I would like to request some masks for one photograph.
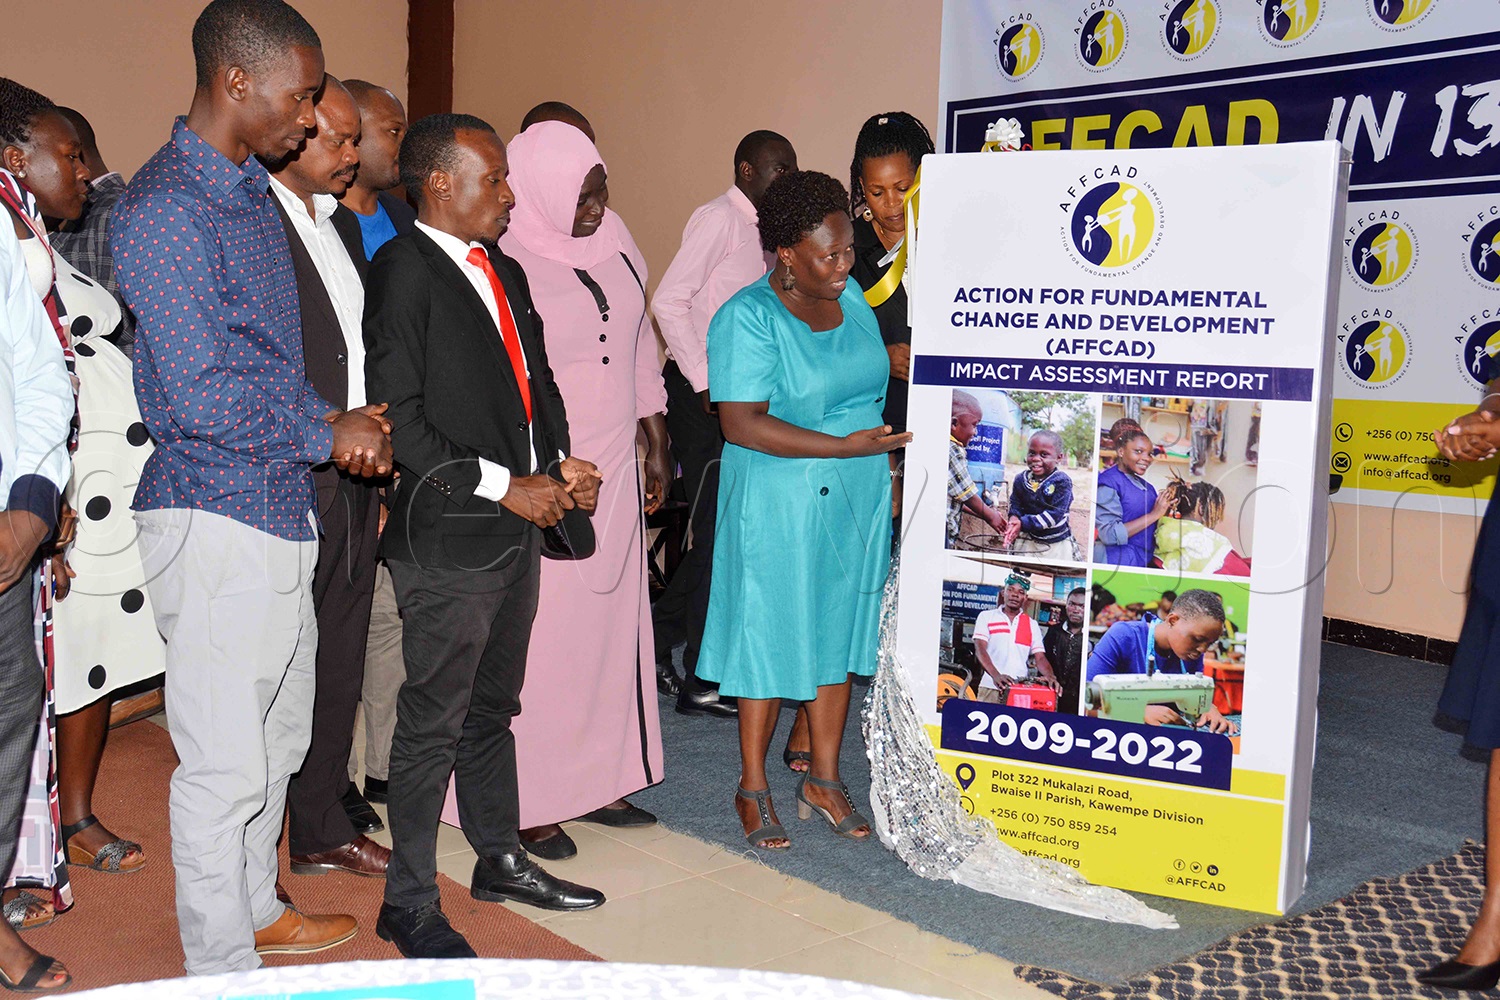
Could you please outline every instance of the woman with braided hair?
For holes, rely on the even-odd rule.
[[[1230,539],[1215,530],[1225,517],[1225,496],[1220,488],[1206,481],[1190,481],[1176,475],[1162,492],[1169,513],[1157,523],[1155,534],[1155,555],[1164,569],[1235,576],[1250,576],[1250,564],[1236,552]]]

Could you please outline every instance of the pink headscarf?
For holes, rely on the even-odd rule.
[[[536,123],[512,139],[508,148],[510,171],[509,182],[516,199],[508,229],[500,244],[512,239],[536,256],[579,269],[589,269],[634,245],[619,215],[607,208],[599,228],[590,237],[576,238],[571,235],[581,187],[587,174],[603,160],[594,144],[576,127],[555,120]]]

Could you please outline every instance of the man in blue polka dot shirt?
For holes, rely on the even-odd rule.
[[[302,914],[277,899],[277,850],[288,779],[302,764],[310,738],[317,631],[311,585],[318,545],[311,466],[331,461],[354,476],[384,475],[392,469],[389,432],[379,404],[341,413],[317,395],[306,378],[297,290],[284,229],[268,193],[269,175],[256,157],[275,162],[300,147],[314,121],[313,100],[325,77],[318,34],[282,0],[212,0],[193,26],[197,87],[188,116],[177,120],[170,141],[140,170],[116,208],[111,242],[120,288],[138,320],[134,378],[141,413],[158,446],[144,469],[135,500],[140,546],[158,626],[167,640],[166,696],[170,731],[181,762],[172,779],[170,806],[179,926],[189,974],[209,974],[257,968],[262,954],[317,951],[351,939],[358,927],[351,916]]]

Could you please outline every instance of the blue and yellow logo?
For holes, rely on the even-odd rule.
[[[1127,39],[1127,26],[1121,15],[1114,10],[1106,8],[1088,17],[1079,32],[1078,53],[1086,67],[1098,70],[1108,69],[1117,62],[1124,51]]]
[[[1434,7],[1436,0],[1369,0],[1372,13],[1380,24],[1398,29],[1413,25]]]
[[[1165,40],[1170,50],[1179,57],[1189,58],[1200,55],[1213,42],[1218,25],[1219,14],[1216,4],[1210,0],[1179,0],[1166,15],[1164,25]]]
[[[1491,321],[1476,328],[1465,340],[1460,359],[1468,376],[1481,386],[1500,376],[1500,321]]]
[[[1074,248],[1083,259],[1098,268],[1112,270],[1123,268],[1140,259],[1153,244],[1158,229],[1158,212],[1153,198],[1144,188],[1122,181],[1100,183],[1080,198],[1071,215],[1069,233]]]
[[[1394,286],[1410,273],[1416,259],[1416,244],[1409,230],[1396,222],[1377,222],[1361,230],[1351,246],[1349,264],[1351,274],[1360,284],[1375,290],[1383,290]]]
[[[1404,370],[1409,355],[1407,338],[1402,329],[1390,320],[1377,318],[1361,324],[1352,331],[1345,340],[1343,354],[1346,368],[1352,377],[1368,386],[1380,386],[1394,381]]]
[[[1263,27],[1271,39],[1284,44],[1297,42],[1309,34],[1316,26],[1321,15],[1321,0],[1262,0],[1262,15]]]
[[[1470,241],[1468,260],[1473,273],[1485,285],[1500,285],[1500,219],[1495,219],[1480,228]]]
[[[1023,21],[999,32],[995,41],[997,64],[1003,75],[1014,80],[1021,79],[1030,73],[1040,61],[1044,46],[1043,38],[1040,29],[1029,21]]]

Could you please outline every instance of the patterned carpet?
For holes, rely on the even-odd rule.
[[[1365,883],[1341,899],[1294,918],[1245,931],[1182,962],[1164,966],[1116,987],[1105,987],[1037,967],[1017,967],[1017,976],[1069,1000],[1239,1000],[1367,997],[1371,998],[1452,997],[1416,983],[1414,974],[1454,954],[1482,895],[1484,848],[1471,842],[1455,855],[1394,878],[1379,879]]]

